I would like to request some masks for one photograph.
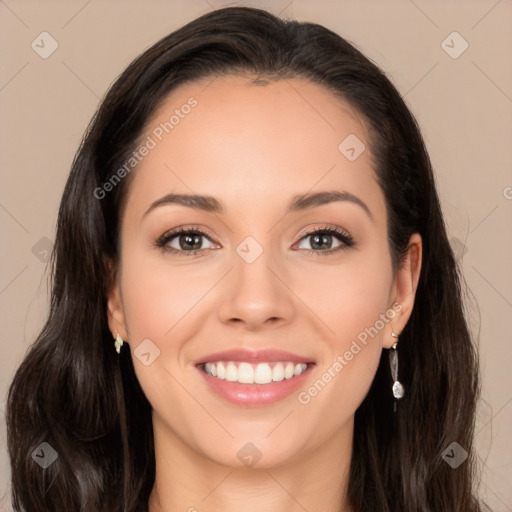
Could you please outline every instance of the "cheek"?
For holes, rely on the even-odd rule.
[[[121,285],[125,318],[135,373],[144,393],[154,409],[162,413],[171,409],[180,420],[169,419],[168,423],[184,429],[185,417],[190,423],[192,413],[186,410],[195,411],[194,402],[179,384],[185,372],[191,371],[180,364],[181,349],[194,334],[197,327],[193,321],[196,307],[210,286],[214,276],[202,276],[192,270],[173,266],[163,257],[155,257],[155,253],[149,253],[147,248],[139,251],[135,249],[131,251],[127,248],[123,262],[121,277]],[[138,345],[149,340],[157,347],[157,357],[147,367],[139,356]]]
[[[307,413],[305,417],[328,417],[332,428],[345,422],[359,406],[368,392],[378,367],[382,353],[382,341],[385,327],[392,324],[397,312],[390,305],[390,294],[392,286],[392,270],[389,255],[379,250],[367,252],[351,259],[349,263],[331,269],[331,273],[315,274],[314,280],[304,278],[298,293],[302,293],[305,301],[329,329],[330,333],[320,337],[322,359],[315,371],[315,377],[309,387],[301,390],[297,397],[298,401]]]
[[[182,318],[190,314],[195,306],[214,281],[214,277],[211,271],[205,275],[205,271],[169,263],[164,257],[146,254],[142,251],[133,251],[130,256],[125,258],[121,279],[121,285],[126,323],[130,338],[137,341],[146,338],[161,340],[170,337],[170,333]]]
[[[293,283],[293,290],[322,322],[327,328],[325,333],[331,340],[334,336],[337,351],[342,348],[347,341],[356,337],[360,332],[374,324],[389,306],[392,278],[391,260],[388,254],[376,244],[363,250],[350,252],[340,260],[339,264],[326,266],[316,266],[306,265],[294,272]],[[317,259],[324,258],[320,255]]]

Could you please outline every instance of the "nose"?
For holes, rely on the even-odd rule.
[[[252,331],[256,331],[283,326],[292,322],[295,312],[293,301],[293,294],[283,271],[279,271],[279,267],[266,250],[251,264],[245,261],[236,254],[233,271],[229,274],[218,309],[220,320],[225,323]]]

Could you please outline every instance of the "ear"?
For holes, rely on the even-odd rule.
[[[125,319],[120,286],[118,280],[114,277],[113,277],[107,295],[107,310],[108,322],[110,330],[114,339],[116,339],[118,332],[123,340],[127,342],[128,334]],[[108,264],[113,276],[115,276],[113,264]]]
[[[397,271],[393,285],[391,297],[391,307],[396,313],[393,319],[386,325],[386,329],[384,333],[383,347],[390,349],[397,340],[392,336],[392,332],[400,334],[406,325],[412,312],[422,264],[422,237],[417,233],[413,233],[410,238],[407,251],[403,258],[402,262]]]

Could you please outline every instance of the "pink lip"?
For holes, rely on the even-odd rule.
[[[284,399],[289,396],[303,386],[310,373],[311,367],[301,374],[292,378],[266,384],[245,384],[219,379],[208,374],[202,369],[202,366],[197,366],[198,370],[201,374],[212,391],[229,402],[238,406],[250,407],[254,407],[271,405]]]
[[[210,354],[201,358],[194,362],[195,365],[203,364],[207,362],[230,361],[243,361],[256,364],[262,362],[281,362],[308,363],[314,362],[311,358],[302,357],[286,351],[272,349],[256,350],[252,350],[239,348]]]

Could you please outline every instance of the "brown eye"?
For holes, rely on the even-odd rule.
[[[181,255],[192,255],[208,249],[217,248],[218,246],[212,242],[209,236],[204,232],[197,228],[184,228],[163,234],[156,243],[158,247],[167,252],[172,252]]]
[[[318,234],[309,235],[311,248],[316,250],[317,249],[331,249],[333,242],[333,236],[329,234],[317,233]]]
[[[198,234],[194,234],[186,233],[188,234],[183,234],[178,237],[178,245],[180,249],[185,250],[197,250],[201,249],[202,243],[202,235]]]
[[[322,228],[308,233],[302,237],[298,244],[298,248],[314,252],[320,254],[324,253],[327,254],[335,252],[342,249],[345,249],[354,245],[353,238],[347,233],[336,228]]]

